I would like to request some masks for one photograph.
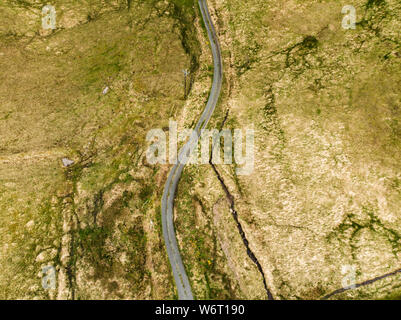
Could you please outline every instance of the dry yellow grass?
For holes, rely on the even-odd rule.
[[[342,287],[342,266],[355,265],[356,281],[361,282],[401,268],[400,138],[401,39],[399,32],[401,7],[397,1],[359,1],[352,3],[357,9],[357,30],[345,30],[341,29],[342,6],[349,3],[334,1],[231,1],[218,0],[211,1],[225,57],[226,92],[214,125],[219,124],[224,115],[222,111],[229,108],[226,128],[244,128],[254,126],[256,134],[255,171],[249,176],[236,177],[233,168],[223,167],[218,168],[235,199],[236,208],[251,247],[262,266],[270,289],[276,298],[289,299],[318,299],[334,290]],[[210,213],[210,218],[223,215],[211,211],[225,196],[212,170],[188,169],[196,186],[192,196],[199,198]],[[381,298],[399,293],[399,276],[394,276],[332,298]],[[261,277],[254,277],[251,272],[246,280],[236,272],[244,266],[241,250],[232,250],[238,256],[228,257],[229,275],[239,283],[243,296],[254,297],[244,286],[261,287]],[[214,231],[219,239],[230,237],[233,246],[241,243],[234,225],[230,228],[225,225],[215,225]],[[227,207],[223,212],[226,220],[233,219]],[[200,181],[208,181],[205,189]]]

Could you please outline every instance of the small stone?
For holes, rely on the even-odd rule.
[[[26,225],[27,228],[29,229],[33,227],[35,223],[34,222],[33,220],[30,220]]]
[[[43,252],[41,253],[37,256],[35,261],[38,262],[43,262],[46,258],[45,253]]]
[[[62,161],[63,165],[66,167],[68,167],[74,164],[74,161],[71,160],[67,158],[63,158]]]

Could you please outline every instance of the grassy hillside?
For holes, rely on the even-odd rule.
[[[169,117],[178,118],[184,105],[182,69],[187,68],[196,73],[199,67],[199,53],[196,29],[191,28],[195,17],[192,2],[134,1],[53,1],[57,14],[57,30],[41,30],[41,9],[46,2],[9,1],[0,3],[0,70],[0,222],[1,263],[3,270],[0,279],[0,297],[5,299],[18,298],[67,298],[71,299],[118,298],[144,299],[174,297],[175,293],[161,234],[159,201],[167,168],[147,166],[144,156],[147,145],[145,138],[149,129],[167,126]],[[42,289],[42,266],[54,266],[57,271],[57,288],[49,291]],[[74,165],[64,168],[60,160],[65,157],[74,161]]]
[[[222,45],[225,69],[225,93],[213,126],[219,127],[228,112],[225,128],[255,128],[255,171],[249,176],[236,176],[233,166],[216,166],[235,201],[235,207],[251,248],[261,265],[269,287],[277,299],[317,299],[341,287],[345,276],[341,270],[348,265],[355,267],[357,283],[377,277],[400,268],[401,264],[401,200],[400,196],[401,98],[401,47],[400,25],[401,7],[398,1],[356,1],[357,21],[356,30],[344,30],[341,26],[343,6],[350,3],[342,1],[235,1],[216,0],[210,2]],[[242,295],[251,298],[266,298],[262,275],[247,254],[222,188],[213,171],[207,167],[200,169],[193,167],[188,172],[197,190],[188,195],[182,190],[180,197],[195,197],[201,203],[227,258],[232,282],[237,282]],[[399,274],[353,291],[348,291],[332,298],[385,298],[388,294],[399,295]],[[208,282],[204,280],[198,291],[207,290]],[[182,237],[190,237],[189,232],[181,228]],[[186,203],[193,213],[198,205]],[[192,219],[199,219],[194,213]]]
[[[232,129],[255,128],[255,169],[250,176],[236,176],[235,166],[186,166],[177,194],[175,223],[182,256],[196,299],[267,299],[267,292],[263,280],[276,299],[318,299],[342,286],[344,267],[353,266],[356,272],[356,282],[362,282],[399,269],[401,265],[401,177],[400,173],[401,123],[401,68],[400,3],[394,0],[358,0],[353,3],[357,11],[356,30],[344,30],[341,26],[343,1],[253,0],[209,0],[209,4],[221,44],[224,62],[224,89],[209,127]],[[145,157],[146,135],[151,128],[162,128],[167,133],[170,119],[177,120],[180,129],[193,126],[208,97],[213,67],[209,44],[194,0],[53,1],[57,14],[57,29],[44,31],[41,26],[41,10],[47,1],[8,1],[0,2],[0,199],[0,299],[172,299],[177,298],[162,235],[160,215],[160,200],[169,165],[148,165]],[[333,298],[399,299],[400,275],[394,275],[358,289],[339,294]],[[42,286],[44,266],[56,268],[56,289],[45,290]],[[189,69],[188,92],[184,94],[183,69]],[[75,163],[68,167],[63,166],[62,158],[72,159]],[[232,197],[232,204],[227,198],[223,184]]]

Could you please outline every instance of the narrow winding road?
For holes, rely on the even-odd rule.
[[[181,257],[176,238],[173,218],[174,200],[178,184],[183,170],[193,146],[197,145],[201,132],[207,125],[213,113],[219,98],[222,86],[223,70],[220,47],[216,33],[208,8],[206,0],[199,0],[199,5],[202,16],[208,35],[212,52],[214,64],[214,71],[213,82],[208,102],[195,127],[195,133],[182,148],[179,153],[177,164],[172,167],[165,185],[162,200],[162,222],[163,234],[168,255],[180,300],[194,300],[190,284]]]

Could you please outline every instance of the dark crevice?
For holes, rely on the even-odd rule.
[[[65,202],[64,210],[68,212],[66,217],[67,221],[70,226],[69,234],[71,238],[68,244],[68,250],[69,256],[68,260],[64,266],[67,277],[68,285],[67,283],[68,299],[75,300],[76,298],[76,291],[77,287],[76,280],[77,245],[77,239],[76,235],[80,230],[80,222],[75,206],[75,196],[77,193],[77,180],[81,177],[83,169],[91,167],[93,164],[93,158],[97,153],[92,150],[96,139],[93,139],[90,144],[91,150],[88,154],[81,153],[78,149],[77,152],[80,159],[78,163],[68,168],[65,172],[65,177],[66,181],[70,181],[72,184],[72,190],[66,195],[59,200]],[[93,212],[94,221],[96,224],[96,214]]]
[[[189,17],[185,14],[184,9],[180,6],[172,2],[172,7],[173,17],[177,20],[175,25],[178,29],[180,34],[182,45],[186,54],[190,57],[189,82],[186,94],[187,95],[191,92],[195,79],[195,75],[199,68],[199,43],[196,35],[193,31],[193,25],[195,22],[195,16]]]
[[[264,272],[261,265],[253,252],[250,247],[246,235],[240,222],[238,218],[238,214],[235,209],[235,205],[234,198],[229,191],[223,179],[216,168],[214,164],[210,160],[210,165],[211,165],[226,194],[228,200],[230,204],[230,211],[237,225],[238,230],[247,251],[247,254],[249,257],[255,264],[263,279],[263,283],[269,300],[275,300],[271,292],[267,286],[266,279]]]
[[[235,203],[233,195],[230,192],[222,177],[215,166],[212,161],[212,154],[211,152],[209,163],[212,167],[221,185],[225,192],[228,201],[230,205],[230,211],[235,221],[240,235],[242,239],[243,243],[246,248],[248,256],[255,264],[263,279],[263,283],[269,300],[275,300],[270,290],[267,285],[265,275],[261,265],[254,253],[249,246],[249,242],[244,231],[242,226],[239,220],[237,211],[235,209]],[[229,110],[227,110],[225,117],[222,123],[221,128],[223,128],[226,121],[228,117]],[[214,146],[212,146],[213,151]]]

